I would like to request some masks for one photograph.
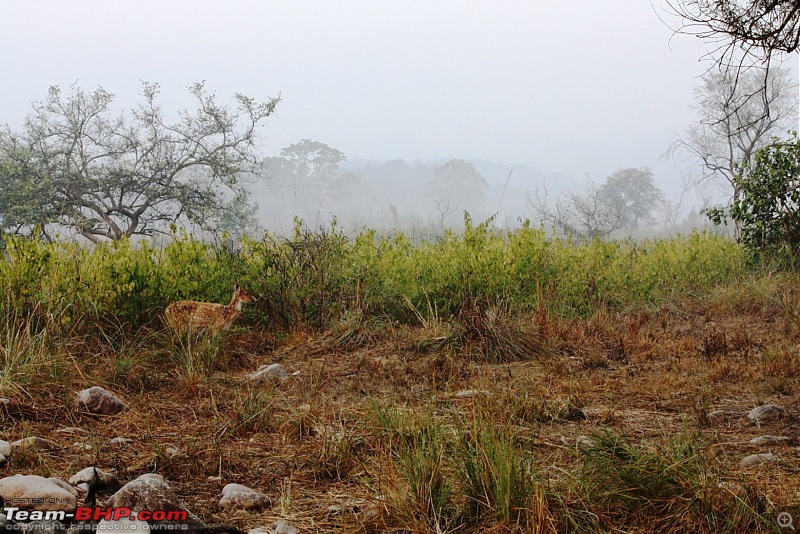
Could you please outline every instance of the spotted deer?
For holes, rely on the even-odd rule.
[[[236,283],[231,301],[228,305],[184,300],[171,303],[165,310],[165,317],[168,323],[178,334],[182,335],[188,331],[192,332],[202,330],[215,334],[228,329],[240,314],[243,304],[255,302],[255,298],[246,289],[241,287]]]

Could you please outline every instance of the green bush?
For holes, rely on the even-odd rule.
[[[793,140],[784,142],[776,139],[773,144],[757,151],[751,164],[745,168],[737,181],[740,193],[728,211],[719,209],[709,211],[710,219],[719,224],[728,216],[740,225],[742,243],[758,256],[768,259],[788,260],[791,264],[796,265],[800,256],[800,139],[795,136]]]
[[[512,232],[494,230],[486,223],[474,226],[467,217],[463,234],[447,233],[441,240],[415,245],[402,233],[381,237],[368,229],[351,239],[336,227],[312,232],[298,223],[291,239],[266,233],[261,239],[246,238],[239,248],[206,242],[180,232],[161,248],[147,241],[133,244],[126,240],[89,247],[63,242],[47,243],[7,236],[7,256],[0,260],[0,285],[6,298],[0,303],[3,312],[23,313],[69,326],[76,322],[86,325],[158,326],[164,306],[177,299],[228,302],[235,280],[263,299],[247,313],[252,321],[277,328],[304,326],[324,329],[356,310],[364,316],[382,317],[410,324],[433,309],[442,318],[456,318],[466,304],[477,301],[501,306],[511,314],[545,308],[553,314],[570,317],[589,316],[600,307],[615,309],[659,305],[680,294],[710,291],[714,286],[737,281],[747,274],[746,251],[725,237],[697,233],[662,240],[576,243],[568,239],[551,239],[528,225]]]

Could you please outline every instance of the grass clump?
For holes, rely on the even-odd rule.
[[[493,519],[505,523],[519,523],[531,506],[537,484],[534,475],[534,465],[529,452],[519,450],[514,430],[508,425],[496,424],[482,408],[478,407],[470,420],[460,432],[458,446],[458,476],[462,480],[465,503],[464,511],[467,522],[474,524]]]
[[[607,431],[593,438],[593,445],[579,448],[584,460],[583,467],[577,471],[574,482],[584,504],[601,518],[601,522],[609,526],[620,525],[674,532],[750,532],[766,528],[772,518],[765,516],[766,508],[761,498],[751,489],[744,491],[731,491],[703,453],[698,437],[684,435],[667,440],[663,445],[634,444],[618,433]]]
[[[428,415],[422,415],[395,409],[381,410],[373,404],[372,409],[378,432],[384,437],[383,450],[389,457],[389,470],[383,477],[384,492],[385,496],[383,522],[386,527],[407,529],[417,532],[450,532],[461,520],[454,498],[454,486],[450,475],[448,462],[450,445],[446,430],[438,421]]]
[[[266,391],[256,388],[239,388],[233,393],[234,401],[232,409],[231,425],[227,431],[230,436],[249,436],[256,433],[269,431],[274,428],[273,411],[273,403],[274,397],[271,391]]]

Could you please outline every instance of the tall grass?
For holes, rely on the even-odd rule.
[[[455,318],[475,301],[512,313],[542,309],[561,316],[587,316],[600,307],[612,309],[659,305],[679,294],[696,294],[738,280],[747,273],[747,254],[729,239],[709,234],[694,234],[662,240],[576,243],[565,239],[548,239],[542,231],[526,226],[514,232],[497,231],[484,224],[473,226],[468,219],[463,234],[447,233],[443,239],[415,246],[401,233],[380,237],[368,229],[351,239],[336,228],[312,232],[299,225],[290,239],[271,235],[245,239],[236,250],[177,234],[161,248],[145,241],[134,245],[125,240],[87,248],[71,243],[50,243],[7,237],[6,259],[0,259],[0,289],[9,297],[0,303],[0,312],[23,313],[39,321],[44,310],[64,327],[78,320],[88,325],[118,324],[159,326],[162,309],[172,300],[183,299],[228,302],[234,280],[265,298],[248,314],[251,321],[287,328],[300,325],[323,329],[353,312],[412,323],[432,309],[445,318]]]
[[[613,312],[641,308],[658,308],[686,295],[723,310],[752,304],[773,308],[797,329],[797,280],[762,273],[748,263],[748,254],[727,238],[699,233],[662,240],[609,242],[554,239],[527,225],[511,233],[466,220],[464,233],[448,233],[440,240],[414,245],[402,232],[382,237],[368,230],[350,238],[335,227],[314,232],[298,224],[292,237],[266,235],[244,239],[235,249],[177,234],[165,244],[117,242],[92,247],[9,238],[0,269],[0,395],[24,394],[31,381],[102,361],[108,381],[130,390],[149,391],[150,376],[177,375],[181,388],[196,385],[200,391],[225,364],[229,338],[173,336],[160,321],[165,305],[177,299],[228,302],[234,280],[262,298],[239,319],[246,325],[283,329],[304,328],[328,330],[320,339],[329,346],[358,350],[380,338],[381,331],[405,331],[397,323],[421,325],[428,336],[415,345],[418,352],[436,351],[460,361],[465,355],[493,364],[552,354],[547,337],[536,330],[551,317],[598,317],[601,323]],[[768,530],[763,499],[754,489],[730,490],[696,439],[667,440],[660,446],[631,442],[618,433],[595,437],[596,444],[569,456],[574,468],[555,467],[548,455],[570,455],[571,450],[545,451],[526,436],[541,424],[571,417],[573,396],[566,403],[515,393],[493,398],[493,411],[476,399],[470,411],[437,405],[429,410],[371,406],[371,428],[359,436],[312,423],[315,418],[297,409],[297,434],[316,439],[314,473],[323,479],[379,481],[377,527],[418,532],[466,532],[495,527],[515,532],[601,532],[610,530],[732,532]],[[244,385],[233,391],[225,437],[244,438],[282,428],[277,417],[283,404],[279,390]],[[784,371],[791,359],[778,353],[762,362]],[[293,492],[290,476],[280,503],[289,512]]]
[[[470,522],[477,522],[493,517],[502,522],[518,522],[530,506],[533,491],[537,483],[533,474],[534,464],[530,455],[518,450],[515,433],[510,425],[492,421],[491,416],[485,409],[479,406],[467,422],[468,426],[461,429],[458,447],[458,473],[462,481],[466,498],[465,512]]]
[[[683,434],[670,438],[658,446],[645,443],[634,444],[624,435],[607,431],[595,439],[595,445],[581,449],[584,459],[583,467],[574,473],[572,490],[580,494],[580,500],[603,511],[602,518],[609,526],[623,524],[665,531],[726,532],[749,532],[769,529],[771,520],[763,513],[766,507],[757,493],[745,488],[741,491],[729,491],[713,460],[705,458],[699,437]]]

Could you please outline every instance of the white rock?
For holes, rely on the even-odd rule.
[[[751,439],[749,442],[750,445],[761,445],[784,444],[790,442],[790,438],[781,436],[764,435]]]
[[[240,484],[234,483],[229,483],[224,486],[221,493],[221,497],[235,492],[252,493],[257,493],[254,489]]]
[[[224,509],[260,510],[269,507],[272,503],[270,498],[265,494],[257,492],[251,488],[238,484],[232,483],[226,485],[222,491],[222,497],[219,502],[219,506]]]
[[[52,481],[36,475],[16,475],[0,479],[0,494],[6,506],[14,506],[26,510],[61,511],[71,512],[75,510],[77,505],[77,499],[73,494]]]
[[[166,481],[162,475],[155,473],[146,473],[139,476],[136,480],[150,480],[166,484]]]
[[[178,497],[162,476],[155,474],[144,474],[126,484],[108,499],[105,506],[130,508],[134,512],[145,510],[187,510],[188,519],[181,524],[186,524],[188,528],[205,527],[204,523],[195,515],[185,507]]]
[[[743,467],[750,467],[760,465],[767,462],[775,461],[779,458],[777,456],[771,453],[762,453],[760,454],[755,454],[747,456],[740,461],[739,465]]]
[[[259,510],[267,508],[272,505],[272,501],[267,495],[260,493],[233,492],[222,497],[219,502],[219,506],[224,509]]]
[[[766,404],[768,405],[759,406],[751,410],[748,414],[748,418],[756,422],[763,422],[777,419],[783,416],[784,412],[783,408],[777,405],[771,404]]]
[[[109,443],[113,445],[121,446],[123,445],[132,443],[134,440],[130,438],[124,437],[116,437],[109,440]]]
[[[98,386],[94,386],[83,390],[77,394],[76,404],[80,409],[84,409],[91,413],[101,415],[112,415],[120,412],[126,409],[127,405],[116,396],[104,388]]]
[[[288,373],[282,365],[278,363],[272,363],[274,364],[260,366],[254,373],[248,375],[248,379],[253,382],[264,382],[272,380],[282,380],[288,378]]]
[[[116,477],[112,474],[94,467],[87,467],[72,476],[68,481],[72,486],[76,486],[80,484],[89,484],[96,481],[98,489],[119,488],[119,483]]]
[[[49,477],[46,479],[56,484],[62,488],[70,492],[75,498],[79,498],[79,494],[78,490],[65,481],[59,478],[53,477]]]
[[[0,440],[0,454],[7,457],[11,457],[12,453],[12,448],[10,443],[6,441],[2,440]]]
[[[267,529],[260,528],[252,530],[247,534],[297,534],[299,530],[284,520],[279,520],[271,524]]]
[[[589,448],[593,448],[597,446],[597,441],[593,438],[583,435],[581,435],[576,438],[576,445],[581,448],[587,449]]]
[[[12,449],[20,449],[32,447],[48,450],[58,448],[58,444],[50,440],[36,436],[31,436],[12,442],[10,445]]]

